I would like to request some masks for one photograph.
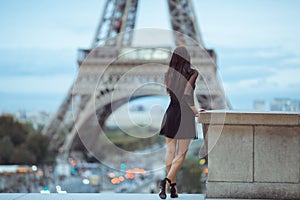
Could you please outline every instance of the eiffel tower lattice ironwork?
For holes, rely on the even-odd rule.
[[[98,131],[92,125],[96,123],[103,126],[108,117],[112,112],[112,106],[116,108],[127,102],[128,98],[128,94],[125,87],[120,91],[115,101],[111,102],[111,93],[115,90],[114,85],[124,74],[129,72],[133,67],[147,63],[151,66],[147,68],[138,69],[129,75],[125,81],[126,88],[134,85],[136,81],[143,83],[144,80],[149,81],[163,83],[163,78],[166,68],[160,66],[162,64],[167,66],[170,58],[170,52],[172,47],[148,48],[137,48],[132,46],[135,25],[139,1],[137,0],[107,0],[90,49],[83,49],[79,50],[78,59],[80,73],[65,98],[52,120],[44,128],[43,132],[51,138],[50,148],[61,153],[66,153],[78,149],[81,143],[77,133],[82,129],[88,138],[98,137],[93,133]],[[227,102],[216,75],[217,66],[208,60],[216,60],[216,56],[213,50],[202,49],[196,48],[191,39],[197,43],[203,46],[191,0],[167,0],[171,24],[171,28],[175,31],[173,35],[174,41],[174,45],[180,45],[184,44],[190,52],[193,63],[201,72],[201,76],[197,82],[196,97],[200,106],[205,109],[221,109],[228,108]],[[141,89],[134,94],[133,98],[155,95],[166,95],[165,90],[160,87],[153,88]],[[128,50],[133,50],[130,59],[125,57],[111,63],[109,62]],[[88,142],[84,144],[86,148],[96,148],[93,139],[89,139],[90,143]],[[104,68],[109,64],[111,65],[109,69],[104,72]],[[92,116],[96,109],[97,121]],[[141,58],[137,55],[148,55]],[[81,135],[81,140],[85,138],[85,135]],[[152,55],[160,55],[158,58]],[[99,79],[100,74],[103,76]],[[156,65],[152,63],[159,63]]]

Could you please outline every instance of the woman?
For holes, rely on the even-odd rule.
[[[161,127],[160,134],[165,136],[167,145],[166,154],[166,160],[165,160],[167,175],[160,183],[160,191],[159,195],[161,199],[166,199],[166,184],[170,185],[170,193],[171,198],[177,198],[178,194],[176,190],[176,175],[183,163],[190,144],[191,140],[197,138],[195,126],[195,117],[198,113],[196,108],[194,105],[194,95],[195,83],[198,75],[197,71],[191,68],[190,60],[190,56],[186,48],[182,46],[175,48],[170,61],[168,70],[165,75],[165,82],[166,88],[171,100],[169,105],[164,115]]]

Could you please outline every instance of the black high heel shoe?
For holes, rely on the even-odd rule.
[[[172,183],[171,185],[170,183],[170,197],[173,198],[178,198],[178,194],[175,187],[176,185],[176,183]]]
[[[168,181],[170,185],[171,181],[171,180],[167,178],[163,179],[160,183],[160,187],[161,191],[160,190],[159,197],[162,199],[166,199],[167,195],[166,197],[166,182]]]

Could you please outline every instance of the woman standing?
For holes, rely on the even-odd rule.
[[[183,163],[190,144],[191,140],[197,138],[195,126],[195,116],[199,113],[194,105],[194,95],[195,83],[198,75],[197,71],[191,68],[190,60],[190,56],[186,48],[182,46],[175,48],[170,61],[168,70],[165,75],[165,83],[167,91],[170,97],[170,103],[164,115],[161,127],[160,134],[166,136],[166,143],[167,147],[166,152],[166,157],[165,161],[167,174],[166,178],[160,182],[160,191],[159,195],[161,199],[166,199],[166,188],[167,182],[170,186],[170,193],[171,198],[177,198],[178,194],[176,190],[176,175]]]

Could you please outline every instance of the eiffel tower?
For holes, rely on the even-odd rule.
[[[171,32],[174,39],[174,45],[167,47],[133,47],[138,4],[139,0],[106,0],[102,16],[91,45],[90,49],[79,49],[78,56],[79,72],[76,80],[73,84],[52,120],[44,128],[43,132],[51,138],[50,149],[63,154],[68,154],[83,145],[94,155],[103,152],[103,148],[96,145],[104,123],[114,110],[132,99],[147,96],[159,95],[163,96],[167,95],[163,86],[163,81],[173,46],[186,45],[191,55],[192,63],[200,72],[197,83],[195,95],[200,107],[207,110],[216,109],[224,109],[229,107],[222,89],[217,77],[216,54],[212,49],[199,48],[197,45],[203,46],[203,42],[199,31],[194,9],[191,0],[167,0],[172,30],[167,32]],[[146,88],[135,86],[151,82],[160,84],[151,84]],[[116,89],[116,83],[123,82]],[[111,95],[115,92],[113,100]],[[134,89],[133,93],[128,88]]]

